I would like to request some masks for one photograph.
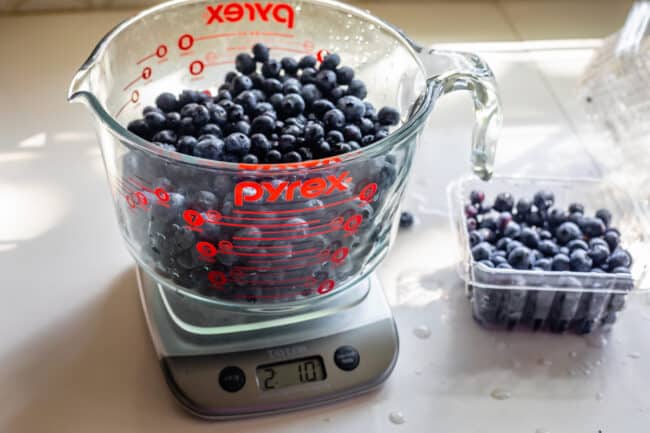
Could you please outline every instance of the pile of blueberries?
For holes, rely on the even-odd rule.
[[[171,93],[162,93],[156,99],[156,107],[145,107],[142,118],[128,123],[128,130],[166,150],[213,160],[249,163],[292,163],[332,156],[360,149],[388,136],[390,127],[398,124],[400,120],[399,112],[395,108],[383,107],[377,112],[371,103],[363,100],[367,95],[366,85],[355,77],[355,71],[347,66],[340,66],[341,60],[338,54],[332,53],[325,56],[320,63],[310,54],[298,60],[287,56],[278,61],[270,57],[269,48],[259,42],[252,47],[252,54],[241,53],[236,56],[235,63],[236,70],[226,74],[224,83],[220,85],[216,96],[193,90],[185,90],[177,97]]]
[[[624,284],[617,283],[617,289],[631,290],[630,268],[633,262],[631,254],[620,246],[620,231],[612,226],[612,213],[606,209],[598,209],[593,216],[587,215],[581,203],[571,203],[566,211],[556,206],[553,192],[541,190],[530,199],[522,198],[516,201],[511,193],[499,193],[491,204],[486,202],[484,192],[471,191],[468,204],[464,207],[472,257],[477,265],[477,273],[489,284],[491,268],[500,269],[499,278],[509,284],[525,286],[535,279],[534,274],[524,277],[510,271],[564,271],[561,277],[546,277],[547,281],[539,280],[540,285],[549,284],[572,289],[568,291],[504,290],[473,287],[474,316],[479,322],[511,328],[519,323],[528,324],[536,330],[545,326],[554,332],[563,332],[571,328],[580,333],[589,333],[598,325],[611,325],[616,319],[616,313],[622,309],[625,295],[595,293],[591,289],[600,287],[596,277],[591,279],[583,273],[616,275]],[[594,287],[582,287],[585,283],[589,284],[594,279]],[[581,278],[565,272],[582,273]]]

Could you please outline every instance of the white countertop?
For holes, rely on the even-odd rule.
[[[465,172],[472,117],[470,98],[455,94],[440,101],[426,130],[405,206],[418,214],[418,226],[402,233],[379,271],[399,324],[401,351],[396,369],[381,391],[333,405],[283,415],[226,423],[210,423],[190,417],[176,405],[163,380],[141,313],[132,261],[119,234],[90,118],[81,106],[65,104],[66,85],[95,42],[113,24],[128,13],[109,13],[0,18],[0,35],[25,35],[20,38],[0,38],[0,120],[0,199],[4,205],[0,217],[0,279],[4,293],[0,307],[0,431],[15,433],[56,432],[158,432],[182,433],[217,431],[270,432],[347,432],[542,433],[647,432],[650,421],[650,337],[650,303],[645,295],[633,296],[604,348],[592,347],[585,338],[544,334],[489,332],[475,324],[447,247],[454,244],[445,218],[430,211],[443,198],[439,190],[424,190],[425,178],[435,166],[435,180],[447,179]],[[600,175],[600,170],[584,152],[584,142],[578,136],[576,102],[570,90],[592,51],[588,48],[535,51],[509,50],[514,44],[473,46],[491,63],[501,87],[506,121],[496,169],[503,173]],[[417,338],[412,331],[418,325],[428,325],[433,331],[428,339]],[[402,411],[407,422],[397,426],[387,419],[391,411]],[[498,388],[511,392],[511,398],[498,401],[489,395]]]

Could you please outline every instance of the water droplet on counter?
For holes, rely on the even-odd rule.
[[[538,364],[541,365],[546,366],[550,366],[552,365],[552,361],[548,359],[543,358],[539,358],[541,359],[538,359]]]
[[[499,400],[504,400],[509,399],[512,395],[513,394],[509,391],[501,388],[496,388],[490,394],[492,398]]]
[[[595,361],[594,364],[596,366],[600,366],[602,365],[602,361],[599,359]]]
[[[604,394],[600,392],[597,392],[595,395],[596,400],[600,401],[601,400],[604,398]]]
[[[569,356],[572,358],[576,358],[578,354],[576,353],[578,352],[572,351],[569,354]]]
[[[606,337],[602,334],[598,333],[594,333],[585,337],[588,346],[597,348],[601,348],[605,347],[608,343],[608,341]]]
[[[570,376],[576,376],[577,374],[576,370],[572,369],[569,369],[568,372]]]
[[[420,325],[415,328],[414,328],[413,332],[416,337],[423,339],[429,338],[431,334],[431,330],[428,326],[424,325]]]
[[[585,368],[584,370],[583,368],[583,373],[585,376],[589,376],[591,374],[591,370],[587,368]]]
[[[390,413],[388,417],[391,422],[395,424],[402,424],[406,422],[406,421],[405,417],[401,411],[395,411]]]
[[[638,352],[630,352],[629,354],[628,352],[628,357],[633,359],[637,359],[641,358],[641,354]]]

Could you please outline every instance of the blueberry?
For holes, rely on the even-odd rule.
[[[473,247],[471,251],[473,257],[475,261],[489,260],[493,248],[490,244],[486,242],[482,242]]]
[[[579,228],[575,223],[571,222],[565,222],[560,225],[556,230],[556,237],[560,245],[565,245],[572,240],[582,238],[582,233]]]
[[[257,156],[253,154],[247,154],[242,158],[242,162],[248,164],[257,164],[258,162],[259,161]]]
[[[235,66],[237,70],[243,74],[247,75],[252,73],[256,70],[255,59],[247,53],[239,53],[235,59]]]
[[[496,266],[501,265],[499,264],[506,263],[507,265],[507,260],[504,256],[500,255],[497,255],[493,254],[490,259],[491,262]]]
[[[485,196],[484,192],[476,190],[472,190],[474,191],[471,191],[469,196],[470,200],[471,203],[475,205],[479,205],[484,201],[485,197]]]
[[[495,231],[498,229],[498,225],[497,221],[494,217],[490,216],[487,216],[482,219],[479,224],[480,229],[481,228],[486,228]],[[466,208],[466,213],[471,210],[469,208],[473,208],[472,210],[474,210],[478,215],[478,213],[474,207],[470,205],[469,204]],[[471,215],[466,215],[469,216],[473,216]]]
[[[158,147],[165,151],[170,152],[176,152],[177,150],[175,146],[171,144],[167,143],[158,142],[154,142]]]
[[[618,274],[629,274],[631,273],[629,268],[622,266],[621,266],[614,268],[611,272],[611,273]]]
[[[153,111],[145,114],[144,116],[144,120],[146,124],[151,131],[158,131],[164,128],[166,123],[166,119],[165,115],[157,111]]]
[[[228,121],[232,122],[236,122],[244,119],[245,117],[245,111],[241,105],[235,104],[228,111]]]
[[[330,101],[325,99],[319,99],[314,102],[311,107],[312,110],[317,117],[321,117],[327,112],[337,107]]]
[[[525,270],[531,268],[531,253],[529,249],[525,247],[515,247],[508,255],[508,263],[515,269]]]
[[[298,61],[297,61],[293,58],[289,57],[285,57],[281,59],[281,65],[283,70],[289,75],[294,75],[297,73],[299,66]]]
[[[551,262],[551,269],[554,271],[568,271],[570,268],[570,261],[569,257],[565,254],[560,253],[554,256]]]
[[[279,110],[284,99],[284,95],[281,93],[274,93],[269,99],[269,103],[277,110]]]
[[[601,236],[604,234],[606,227],[602,220],[600,218],[590,217],[585,217],[582,224],[582,232],[589,237],[596,237]]]
[[[579,212],[574,212],[569,214],[568,219],[570,221],[581,227],[584,222],[584,217],[583,213]]]
[[[155,100],[156,106],[166,113],[176,111],[179,106],[178,100],[174,94],[168,92],[164,92],[159,95]]]
[[[278,118],[274,108],[270,103],[266,102],[262,102],[257,104],[253,110],[252,115],[253,119],[254,118],[261,115],[266,115],[274,119]]]
[[[580,239],[575,239],[568,242],[567,247],[569,248],[570,252],[572,252],[577,249],[581,249],[585,251],[589,250],[589,246],[588,245],[584,240]]]
[[[236,77],[231,84],[232,94],[237,95],[242,92],[253,88],[253,84],[252,80],[248,77],[244,75],[241,75]]]
[[[326,141],[322,141],[318,143],[314,149],[315,152],[322,157],[328,156],[331,154],[332,150],[330,144]]]
[[[252,50],[254,57],[255,61],[262,63],[268,60],[269,58],[269,48],[265,45],[261,43],[255,43],[257,44],[253,45]]]
[[[563,254],[568,256],[570,253],[569,247],[563,246],[559,248],[558,252],[559,254]]]
[[[266,161],[270,163],[276,163],[281,161],[282,159],[282,154],[277,150],[272,150],[267,153],[266,157]]]
[[[284,98],[281,104],[281,110],[285,116],[294,116],[298,114],[303,112],[305,108],[305,103],[301,96],[297,94],[287,94]]]
[[[282,92],[283,88],[283,83],[282,83],[278,80],[274,78],[269,78],[264,81],[263,86],[264,90],[267,94],[271,95]]]
[[[360,99],[364,99],[367,95],[367,89],[365,85],[362,81],[357,79],[352,79],[348,86],[348,95],[355,96]]]
[[[138,119],[133,121],[132,121],[127,125],[127,129],[131,132],[140,137],[147,140],[151,137],[151,130],[147,123],[144,119]]]
[[[326,112],[323,116],[323,121],[326,128],[331,129],[341,129],[345,124],[345,115],[341,110],[337,109],[333,109]]]
[[[493,207],[496,210],[502,212],[511,212],[514,205],[514,199],[510,193],[501,193],[496,196]]]
[[[528,214],[531,210],[532,204],[527,200],[522,198],[517,201],[516,208],[518,214],[522,214],[523,215]]]
[[[482,260],[478,262],[481,265],[485,266],[489,268],[495,268],[495,265],[491,262],[493,261],[487,260]]]
[[[261,134],[270,135],[274,131],[275,127],[275,120],[269,116],[265,115],[260,115],[254,119],[251,125],[250,133],[254,135],[259,133]]]
[[[488,228],[480,228],[478,231],[484,240],[488,242],[493,243],[496,241],[496,233]]]
[[[555,198],[553,193],[545,190],[541,190],[534,194],[533,202],[536,207],[540,210],[545,210],[549,208],[554,204]]]
[[[551,259],[546,258],[542,258],[535,261],[535,267],[539,268],[544,271],[551,271],[552,263]]]
[[[343,130],[343,134],[345,138],[345,140],[350,141],[360,142],[362,139],[362,134],[358,126],[351,124],[349,124],[345,126]]]
[[[388,126],[394,126],[398,124],[400,120],[400,116],[399,112],[395,109],[391,107],[384,107],[379,110],[377,116],[378,122],[383,125]]]
[[[224,142],[219,139],[215,138],[209,138],[197,142],[193,149],[193,154],[198,157],[215,160],[220,160],[223,154]]]
[[[336,80],[337,82],[336,74],[333,70],[323,69],[318,72],[315,77],[315,83],[321,91],[327,93],[336,87]]]
[[[321,69],[335,70],[338,66],[340,64],[341,60],[339,55],[335,53],[331,53],[331,54],[326,55],[321,63],[320,68]]]
[[[514,222],[509,222],[503,231],[503,235],[509,238],[515,238],[519,236],[521,232],[521,226],[518,224]]]
[[[525,217],[525,221],[528,225],[538,227],[542,227],[544,223],[545,218],[543,213],[539,212],[529,212]]]
[[[414,223],[415,218],[414,218],[413,214],[407,211],[403,211],[400,215],[399,226],[401,228],[407,228],[411,227]]]
[[[302,71],[302,73],[300,76],[300,81],[303,85],[308,84],[315,84],[316,82],[316,78],[317,72],[315,69],[311,68],[307,68]]]
[[[217,198],[215,194],[209,191],[201,190],[203,191],[198,191],[192,195],[189,206],[192,209],[202,212],[212,209],[216,208],[217,202]]]
[[[364,135],[362,138],[361,142],[361,146],[365,147],[375,142],[375,136],[373,135]]]
[[[581,249],[576,249],[571,252],[570,259],[570,269],[575,272],[588,272],[592,269],[593,262],[585,250]]]
[[[589,256],[592,260],[594,266],[600,266],[606,263],[608,256],[609,258],[610,252],[608,245],[596,244],[589,250]]]
[[[548,222],[551,227],[555,228],[567,221],[566,213],[562,210],[557,208],[553,208],[548,214]]]
[[[527,227],[522,229],[519,235],[519,241],[523,243],[526,246],[532,249],[536,249],[539,244],[539,237],[536,231],[531,228]]]
[[[230,83],[238,76],[237,72],[233,71],[230,71],[226,73],[225,78],[225,83]]]
[[[294,78],[288,78],[283,82],[282,86],[283,86],[282,90],[285,95],[288,94],[293,93],[300,94],[302,89],[302,83],[298,80]]]
[[[343,142],[344,138],[343,134],[339,131],[335,130],[330,130],[326,135],[325,140],[331,145],[332,145]]]
[[[521,242],[514,240],[513,240],[509,242],[506,247],[506,251],[508,254],[514,250],[516,248],[523,247],[523,245]]]
[[[206,95],[199,91],[195,90],[188,90],[190,89],[182,91],[178,98],[179,105],[183,106],[189,103],[199,103],[203,101]]]
[[[612,251],[616,249],[618,246],[620,242],[620,240],[619,236],[616,232],[611,230],[607,230],[603,236],[603,240],[607,243],[609,247]]]
[[[323,138],[325,134],[324,130],[322,126],[316,123],[312,123],[307,125],[304,130],[304,137],[307,144],[316,144]]]
[[[475,218],[467,218],[467,227],[468,231],[472,231],[477,229],[478,228],[478,224]]]
[[[582,204],[578,203],[572,203],[571,205],[570,203],[568,210],[570,214],[573,213],[580,213],[584,214],[584,207]]]
[[[631,257],[627,251],[620,249],[618,249],[609,256],[607,260],[607,265],[609,269],[614,269],[620,267],[624,267],[629,268],[631,264]]]
[[[181,117],[179,113],[177,112],[169,112],[165,114],[166,122],[166,129],[177,130],[180,128],[181,124]]]
[[[337,83],[341,85],[346,85],[350,83],[354,77],[354,70],[351,68],[346,66],[342,66],[336,70]]]
[[[251,145],[250,139],[246,135],[242,133],[237,132],[229,135],[225,138],[224,143],[224,148],[226,152],[231,154],[243,156],[249,153]]]
[[[250,137],[251,145],[251,149],[250,151],[259,157],[266,155],[266,153],[270,151],[272,147],[269,141],[266,136],[260,133],[255,133]]]
[[[168,144],[175,144],[177,140],[177,137],[175,132],[171,130],[163,130],[158,132],[152,137],[152,141],[157,142]]]
[[[303,131],[301,126],[295,125],[287,125],[281,131],[283,135],[293,135],[294,137],[298,137],[302,135]]]
[[[239,132],[243,134],[248,136],[250,133],[250,128],[251,128],[249,123],[243,120],[239,120],[241,121],[238,121],[230,127],[228,132],[231,133]]]
[[[469,241],[470,247],[472,247],[484,241],[484,239],[482,235],[477,231],[473,231],[469,233]]]
[[[192,136],[183,136],[178,139],[176,145],[178,151],[185,154],[193,155],[193,150],[197,143],[197,139]]]
[[[234,98],[234,102],[239,105],[243,107],[246,113],[251,113],[257,104],[257,99],[255,95],[252,91],[248,90],[242,92]]]
[[[313,68],[317,65],[317,60],[314,56],[310,55],[306,56],[302,57],[298,63],[298,66],[300,69]]]
[[[510,264],[506,263],[501,263],[496,266],[497,269],[512,269],[512,265],[511,267]]]
[[[610,223],[611,223],[612,215],[610,211],[606,209],[600,209],[596,212],[595,216],[602,221],[605,226],[605,227],[609,227]]]
[[[295,151],[291,151],[289,152],[288,152],[282,156],[282,160],[283,162],[292,163],[300,162],[303,160],[302,159],[299,153]]]
[[[223,135],[221,128],[215,124],[213,123],[208,123],[202,127],[200,131],[201,135],[212,135],[220,139]]]
[[[196,129],[194,125],[193,121],[191,117],[185,117],[181,119],[181,124],[179,128],[179,133],[185,135],[193,135],[196,133]]]
[[[262,71],[262,75],[266,78],[275,78],[279,76],[281,69],[281,64],[277,60],[273,59],[269,59],[269,60],[263,63],[261,71]]]
[[[215,99],[215,100],[219,101],[220,100],[230,100],[232,99],[232,95],[229,90],[220,90],[217,95]]]
[[[363,116],[365,112],[365,106],[362,101],[358,98],[354,96],[345,96],[339,100],[337,104],[337,108],[342,111],[346,119],[350,122],[360,121]]]
[[[307,106],[311,106],[314,102],[322,98],[322,95],[317,86],[313,84],[306,84],[301,89],[300,93]]]
[[[288,134],[283,134],[279,140],[278,150],[284,154],[291,151],[295,149],[296,143],[296,136]]]
[[[305,147],[299,147],[297,151],[300,156],[301,156],[302,160],[309,160],[313,159],[313,154],[310,149],[309,149]]]
[[[495,246],[498,250],[502,250],[505,251],[507,247],[507,245],[513,240],[510,238],[506,237],[502,237],[496,242]]]

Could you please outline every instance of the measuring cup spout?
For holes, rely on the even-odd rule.
[[[68,92],[67,98],[69,102],[88,102],[87,98],[92,94],[90,90],[90,78],[91,68],[87,68],[83,67],[76,73],[70,85]]]

